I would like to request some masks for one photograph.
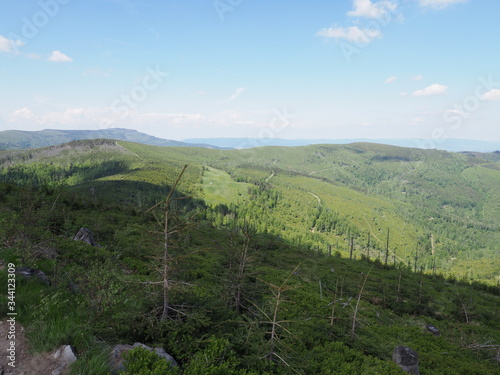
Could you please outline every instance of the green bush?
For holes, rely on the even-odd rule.
[[[126,371],[120,374],[133,375],[171,375],[178,374],[179,372],[178,368],[175,368],[169,363],[155,353],[148,350],[142,347],[138,347],[129,351],[124,354]]]

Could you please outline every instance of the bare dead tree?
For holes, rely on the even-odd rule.
[[[401,298],[400,300],[401,290],[401,286],[402,272],[400,271],[399,275],[399,279],[398,283],[397,292],[396,302],[400,302]]]
[[[242,226],[238,227],[233,233],[231,240],[229,259],[230,257],[230,268],[228,280],[230,284],[230,297],[236,311],[240,313],[243,306],[245,287],[245,280],[247,276],[249,266],[252,260],[252,250],[250,245],[251,239],[256,233],[256,229],[251,226],[246,221]],[[238,235],[242,237],[242,241],[240,244],[239,241]]]
[[[387,231],[386,246],[385,261],[385,265],[389,264],[388,263],[389,249],[389,240],[390,230],[388,227]]]
[[[351,329],[351,334],[354,338],[355,334],[355,330],[357,318],[357,315],[359,310],[359,306],[362,295],[366,282],[371,271],[372,267],[365,276],[365,277],[359,292],[356,305],[354,309],[353,319]]]
[[[194,217],[196,213],[188,217],[185,223],[177,224],[173,223],[172,210],[172,202],[178,200],[184,199],[189,197],[174,198],[174,193],[188,165],[184,165],[182,169],[170,190],[165,200],[155,205],[145,212],[150,212],[162,204],[166,205],[163,212],[164,216],[163,220],[156,218],[162,229],[161,233],[163,241],[163,253],[161,257],[155,258],[161,261],[160,273],[161,277],[161,281],[149,281],[142,284],[161,285],[163,289],[163,301],[161,319],[162,321],[169,317],[170,310],[180,312],[172,307],[170,301],[170,293],[174,283],[188,284],[173,280],[171,275],[174,259],[170,251],[171,236],[187,228]]]
[[[290,366],[279,352],[278,345],[284,333],[291,335],[291,332],[282,324],[290,321],[280,320],[278,315],[282,304],[291,301],[284,299],[284,294],[289,291],[298,288],[288,285],[289,280],[296,272],[300,265],[299,263],[294,269],[279,286],[273,284],[259,279],[261,281],[270,287],[273,294],[272,306],[270,315],[263,310],[254,304],[253,304],[264,316],[266,320],[259,323],[270,324],[269,339],[269,352],[261,358],[265,358],[270,362],[278,362],[283,364],[294,372],[298,372]]]
[[[353,258],[354,242],[354,237],[355,236],[351,235],[349,241],[350,257],[351,260]]]

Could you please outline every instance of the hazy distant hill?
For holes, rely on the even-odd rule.
[[[40,131],[26,131],[10,130],[0,132],[0,150],[8,150],[37,148],[51,146],[78,140],[103,138],[110,139],[134,142],[144,144],[160,146],[194,147],[215,148],[221,148],[216,146],[212,146],[208,144],[194,144],[183,142],[158,138],[132,129],[112,128],[113,129],[93,130],[54,130],[48,129]]]
[[[421,139],[368,139],[364,138],[354,139],[306,139],[254,138],[189,138],[183,140],[183,142],[198,143],[208,143],[216,146],[243,149],[264,146],[304,146],[316,144],[345,144],[363,142],[368,142],[395,146],[428,149],[435,149],[456,152],[464,151],[487,152],[492,152],[500,149],[500,142],[495,142],[472,140],[451,138],[444,140],[436,140],[436,141]]]

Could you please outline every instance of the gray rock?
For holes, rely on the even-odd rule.
[[[426,326],[427,331],[431,333],[435,336],[440,336],[440,330],[435,327],[429,324],[427,325]]]
[[[410,348],[402,346],[397,346],[393,352],[392,358],[395,363],[404,371],[414,375],[420,375],[418,366],[419,362],[418,353],[414,350]]]
[[[154,348],[154,352],[159,356],[163,358],[168,362],[170,362],[175,367],[179,366],[178,365],[174,358],[169,354],[162,348],[157,348]]]
[[[37,278],[46,284],[50,284],[48,277],[42,271],[34,269],[27,267],[19,267],[15,269],[16,274],[23,276],[27,278]]]
[[[110,360],[111,374],[114,375],[118,374],[120,371],[124,371],[125,370],[123,354],[124,353],[134,348],[133,347],[132,345],[116,345],[112,350],[110,354]]]
[[[70,364],[76,361],[77,359],[72,347],[69,345],[63,345],[65,346],[61,346],[54,354],[53,357],[59,361],[63,366]]]
[[[54,353],[53,357],[57,360],[60,365],[59,367],[52,371],[50,375],[60,375],[64,372],[67,367],[77,360],[77,358],[72,347],[69,345],[63,345]]]
[[[73,238],[73,240],[77,241],[81,241],[86,243],[92,246],[99,246],[95,241],[93,235],[93,234],[88,228],[82,227]]]
[[[124,362],[123,354],[128,351],[138,347],[142,347],[150,351],[155,353],[162,358],[163,358],[173,366],[177,368],[178,364],[174,358],[170,355],[162,348],[152,348],[148,346],[141,343],[136,343],[133,345],[116,345],[112,350],[110,356],[111,374],[115,375],[122,371],[126,370]]]

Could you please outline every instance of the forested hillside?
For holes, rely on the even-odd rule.
[[[153,371],[158,362],[139,351],[130,360],[129,374],[402,374],[391,358],[395,346],[405,345],[419,352],[421,374],[498,374],[500,346],[499,232],[500,158],[498,154],[459,154],[363,144],[229,150],[168,148],[105,140],[87,140],[35,150],[0,152],[0,260],[42,271],[49,281],[19,278],[16,293],[19,320],[26,328],[36,350],[51,350],[62,344],[72,344],[80,355],[70,374],[110,374],[109,352],[112,345],[139,342],[163,348],[177,359],[180,367]],[[97,247],[72,239],[82,226],[92,231]],[[2,312],[7,314],[8,296],[2,295]],[[428,324],[440,329],[440,336],[429,333]],[[0,275],[5,286],[8,277],[4,270]]]
[[[320,252],[337,251],[346,256],[357,258],[363,256],[390,264],[402,264],[413,269],[495,284],[499,282],[500,270],[500,154],[452,153],[442,151],[411,149],[371,144],[323,145],[290,148],[266,147],[248,150],[214,150],[153,147],[123,142],[103,141],[95,145],[92,140],[37,150],[0,153],[0,177],[3,181],[24,184],[68,185],[85,195],[110,196],[128,204],[147,205],[159,197],[152,193],[171,182],[173,171],[181,165],[188,163],[189,183],[186,178],[181,182],[194,198],[206,201],[210,209],[206,213],[218,226],[243,220],[253,224],[260,232],[271,233]]]

